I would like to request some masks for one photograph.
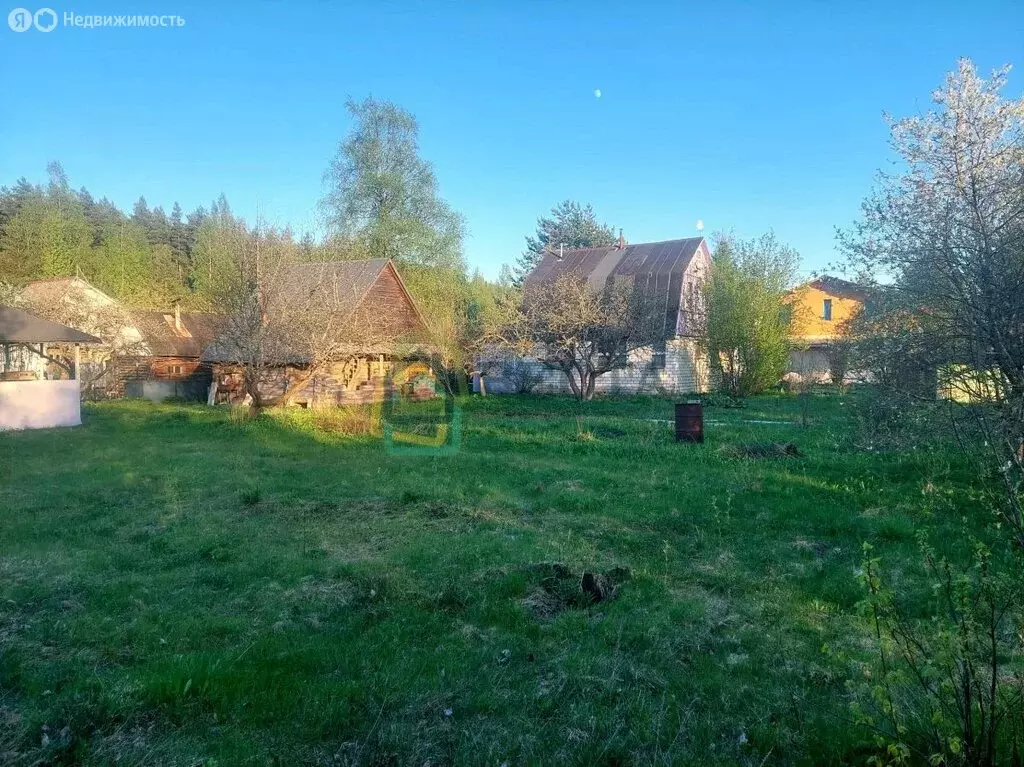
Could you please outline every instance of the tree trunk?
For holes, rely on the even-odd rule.
[[[583,399],[583,392],[580,385],[575,378],[575,371],[571,368],[567,368],[562,370],[567,378],[571,390],[575,398],[581,400]]]
[[[254,417],[260,414],[264,406],[258,383],[258,376],[251,371],[246,369],[243,375],[244,389],[251,399],[250,408],[250,416]]]
[[[317,371],[317,367],[310,367],[288,383],[279,401],[279,405],[286,406],[292,404],[294,398],[314,376]]]
[[[584,401],[590,401],[593,399],[596,387],[597,373],[591,371],[587,373],[586,379],[586,385],[583,397]]]

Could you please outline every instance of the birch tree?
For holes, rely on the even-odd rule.
[[[324,175],[325,194],[320,204],[332,239],[345,242],[345,258],[389,258],[400,266],[407,284],[426,315],[436,340],[449,360],[460,356],[460,341],[465,329],[468,295],[463,244],[465,236],[465,221],[442,197],[432,164],[420,155],[419,126],[414,114],[391,102],[368,98],[362,101],[348,100],[347,107],[355,125],[339,146]]]

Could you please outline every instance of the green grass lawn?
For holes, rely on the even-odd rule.
[[[922,444],[899,452],[857,449],[846,397],[814,397],[809,427],[801,428],[796,399],[765,396],[744,409],[709,409],[706,445],[676,445],[671,430],[672,402],[658,399],[605,399],[584,406],[556,398],[497,397],[463,400],[463,444],[456,456],[389,456],[378,438],[338,436],[281,416],[242,422],[221,408],[124,402],[88,406],[80,429],[0,434],[0,763],[179,764],[642,764],[699,763],[782,764],[862,761],[871,737],[851,724],[846,683],[856,666],[821,652],[824,645],[870,656],[871,636],[854,615],[862,593],[854,574],[868,541],[905,590],[925,589],[913,538],[935,495],[965,511],[973,501],[970,473],[953,451]],[[805,457],[770,461],[733,458],[723,447],[754,442],[793,441]],[[958,515],[929,515],[940,546],[960,538]],[[600,575],[611,598],[588,604],[577,583],[583,572]]]

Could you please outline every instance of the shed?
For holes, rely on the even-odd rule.
[[[268,360],[257,384],[265,401],[301,405],[341,405],[377,402],[388,396],[396,374],[413,362],[437,353],[427,323],[392,261],[384,259],[293,264],[276,276],[270,289],[285,297],[271,303],[291,305],[297,315],[306,310],[319,322],[331,322],[327,345],[334,357],[315,368],[301,351],[292,353],[292,338],[279,348],[279,359]],[[210,403],[233,403],[245,401],[243,361],[247,354],[245,321],[238,327],[236,318],[225,317],[218,322],[219,336],[205,348],[202,360],[213,364],[215,378]],[[429,366],[423,373],[431,375]]]
[[[80,425],[81,421],[80,396],[80,383],[77,379],[77,366],[78,349],[81,344],[97,344],[101,341],[93,336],[12,307],[0,307],[0,347],[3,357],[3,372],[0,376],[0,430]],[[35,355],[55,362],[69,372],[69,380],[40,380],[35,372],[27,371],[12,371],[11,361],[13,349],[26,349]],[[74,345],[77,363],[72,366],[68,363],[50,358],[46,350],[47,344]]]

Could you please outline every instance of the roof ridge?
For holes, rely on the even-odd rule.
[[[644,242],[627,243],[624,249],[633,247],[658,245],[667,243],[684,242],[695,240],[701,240],[706,239],[702,234],[701,236],[674,238],[656,241]],[[607,245],[589,246],[574,248],[565,248],[563,252],[567,253],[588,250],[597,250],[611,248],[618,249],[617,243],[611,243]]]
[[[644,245],[655,245],[676,242],[685,242],[695,240],[701,240],[705,239],[703,235],[698,236],[674,238],[663,240],[647,242],[627,243],[626,248]]]
[[[328,261],[318,261],[296,262],[293,266],[305,267],[306,266],[323,266],[337,264],[379,263],[386,263],[392,260],[385,258],[368,258],[364,259],[336,259]]]
[[[63,276],[58,276],[42,277],[28,281],[25,286],[38,283],[45,283],[63,281],[80,281],[90,285],[93,285],[89,281],[82,277],[77,275],[67,275]]]
[[[129,314],[139,312],[145,312],[161,314],[173,314],[174,310],[173,306],[163,308],[157,307],[122,306]],[[218,317],[229,316],[221,313],[200,311],[183,310],[179,312],[181,316],[205,316]]]

